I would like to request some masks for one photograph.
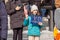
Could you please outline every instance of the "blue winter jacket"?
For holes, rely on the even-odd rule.
[[[32,19],[30,15],[28,18],[29,19],[24,19],[23,25],[26,26],[28,26],[28,36],[40,36],[40,30],[43,26],[42,24],[41,26],[37,24],[33,25],[31,22],[31,18]],[[41,20],[42,20],[42,19],[41,18]]]

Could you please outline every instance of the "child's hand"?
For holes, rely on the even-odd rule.
[[[27,15],[28,15],[28,9],[27,11],[26,6],[24,6],[24,14]]]
[[[26,8],[26,6],[24,6],[24,14],[26,19],[28,19],[28,12]]]
[[[41,22],[37,23],[40,25],[43,25],[43,23]]]

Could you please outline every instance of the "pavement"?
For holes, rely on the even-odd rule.
[[[53,32],[47,30],[43,30],[42,32],[41,30],[40,40],[54,40],[53,33]],[[8,32],[8,40],[14,40],[12,39],[13,37],[13,32],[14,31],[10,30]],[[29,31],[26,30],[24,31],[23,32],[23,40],[28,40],[27,32]]]

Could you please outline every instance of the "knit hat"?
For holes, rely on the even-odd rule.
[[[36,5],[32,5],[31,8],[31,12],[35,10],[38,10],[38,7]]]

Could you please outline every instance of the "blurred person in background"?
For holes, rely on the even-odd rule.
[[[5,8],[4,0],[0,0],[0,40],[7,40],[7,36],[8,24],[7,13],[6,9]]]
[[[9,16],[10,14],[10,24],[11,28],[13,31],[13,40],[22,40],[22,36],[23,26],[22,25],[24,17],[22,4],[21,0],[8,0],[8,2],[6,4],[6,9]]]
[[[60,0],[55,0],[55,6],[56,8],[54,17],[55,23],[55,24],[60,31]]]

